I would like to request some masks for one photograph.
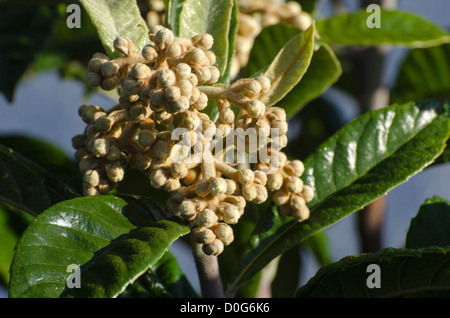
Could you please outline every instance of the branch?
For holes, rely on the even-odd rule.
[[[205,298],[224,298],[223,288],[220,276],[218,261],[217,256],[210,256],[205,254],[202,249],[202,245],[194,242],[192,242],[193,254],[197,270],[201,288],[202,296]]]

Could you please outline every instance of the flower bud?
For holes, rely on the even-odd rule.
[[[218,221],[218,217],[215,212],[209,209],[205,209],[204,211],[197,213],[197,216],[196,216],[198,223],[202,226],[206,228],[209,228],[216,224]]]
[[[190,105],[189,103],[189,99],[185,96],[180,96],[177,100],[172,102],[168,102],[165,106],[165,109],[168,113],[173,114],[180,112],[184,112],[188,110]]]
[[[238,170],[236,173],[239,183],[247,185],[247,184],[251,184],[254,180],[255,175],[253,171],[250,169],[241,169],[243,170]]]
[[[158,80],[159,84],[163,87],[169,87],[173,85],[175,83],[176,79],[174,72],[168,69],[164,69],[160,71],[158,75]]]
[[[84,173],[83,178],[83,180],[86,185],[90,187],[95,187],[99,185],[100,181],[100,176],[98,171],[96,170],[88,170]]]
[[[268,193],[266,187],[265,187],[262,185],[256,185],[256,194],[255,198],[251,201],[257,204],[260,204],[266,201],[268,197]]]
[[[88,63],[88,71],[90,71],[96,73],[100,73],[101,71],[102,66],[105,61],[104,59],[98,58],[92,58]]]
[[[132,160],[132,165],[138,170],[143,171],[147,170],[150,166],[152,159],[151,157],[144,153],[137,153],[133,155]]]
[[[262,89],[260,82],[256,80],[252,80],[248,82],[247,82],[243,90],[244,95],[250,98],[254,98],[258,96],[260,93]]]
[[[207,244],[204,244],[202,248],[203,252],[208,255],[218,255],[222,253],[224,248],[224,244],[222,241],[218,239],[214,239],[211,243]]]
[[[262,171],[258,170],[257,170],[254,172],[255,176],[255,180],[254,182],[259,184],[262,185],[266,185],[267,181],[267,174]]]
[[[250,116],[256,118],[260,117],[263,115],[264,115],[266,107],[264,103],[258,100],[249,100],[247,103],[247,107],[246,109]]]
[[[271,87],[271,85],[270,81],[267,77],[263,76],[259,76],[254,79],[256,80],[260,83],[261,87],[261,93],[264,94],[268,93]]]
[[[112,164],[105,166],[105,167],[107,174],[109,180],[116,183],[122,181],[124,177],[125,172],[123,167],[118,164]]]
[[[152,61],[156,59],[158,55],[158,54],[153,46],[149,45],[146,45],[142,50],[142,55],[146,61]]]
[[[161,29],[157,31],[155,35],[153,40],[155,44],[156,47],[162,50],[163,50],[169,45],[173,43],[175,39],[174,35],[172,31],[166,28],[161,28]]]
[[[186,177],[187,173],[188,173],[188,169],[185,163],[173,163],[171,166],[171,173],[173,177],[178,178],[182,178]]]
[[[103,62],[101,69],[101,75],[106,79],[111,78],[116,76],[120,68],[119,64],[113,61],[108,61],[104,63]]]
[[[208,102],[208,98],[207,95],[202,92],[200,92],[197,102],[194,105],[193,103],[193,107],[197,110],[201,111],[202,110],[206,107]]]
[[[170,58],[178,58],[182,53],[182,49],[179,43],[174,42],[166,47],[165,51],[165,55]]]
[[[188,64],[184,63],[178,63],[177,65],[171,68],[171,69],[175,74],[178,79],[186,79],[190,76],[191,72],[191,68]]]
[[[310,202],[314,197],[314,191],[312,187],[308,185],[304,185],[301,193],[306,202]]]
[[[177,85],[179,88],[182,96],[191,96],[193,87],[190,81],[185,79],[183,79],[178,81]]]
[[[156,139],[156,134],[152,131],[151,131],[144,130],[140,132],[138,136],[138,141],[141,146],[145,148],[150,146],[153,145]]]
[[[142,63],[136,63],[131,69],[127,76],[129,76],[137,80],[140,79],[145,79],[150,77],[152,72],[148,66]]]
[[[290,195],[289,193],[283,190],[278,190],[273,193],[272,197],[275,204],[275,205],[280,206],[284,205],[285,204],[289,201]]]
[[[271,191],[275,191],[280,189],[283,184],[283,176],[279,173],[274,173],[272,174],[267,174],[267,181],[266,185],[268,190]]]
[[[85,80],[86,84],[90,87],[97,87],[101,84],[102,80],[102,76],[100,74],[89,71],[85,74]]]
[[[151,156],[156,158],[163,159],[163,160],[169,157],[171,150],[170,144],[167,142],[163,140],[159,139],[157,139],[150,149],[150,154]]]
[[[209,34],[207,33],[202,34],[196,35],[191,39],[194,46],[201,48],[205,50],[209,50],[212,46],[214,42],[214,41],[213,37]]]
[[[197,211],[195,203],[190,200],[183,200],[179,207],[179,212],[181,217],[186,220],[192,220],[195,216],[197,213]]]
[[[310,210],[306,207],[300,209],[292,208],[291,207],[292,212],[292,216],[297,222],[301,222],[309,218],[310,214]]]
[[[121,152],[116,146],[112,145],[111,144],[109,152],[106,157],[107,160],[111,161],[115,161],[119,160],[121,156]]]
[[[286,191],[297,194],[301,193],[303,186],[303,182],[300,178],[296,177],[288,177],[286,181],[285,182],[285,187]]]
[[[223,242],[225,246],[229,245],[234,239],[234,234],[232,229],[228,224],[220,223],[215,226],[214,227],[214,233],[217,238]]]
[[[121,53],[125,55],[134,55],[136,49],[133,43],[128,37],[124,36],[119,36],[114,40],[113,45],[116,51],[116,52]]]
[[[248,201],[252,201],[256,198],[257,194],[257,190],[254,184],[247,184],[249,185],[244,185],[242,188],[242,196]]]
[[[85,143],[86,139],[86,136],[83,134],[79,134],[77,135],[73,136],[71,140],[73,148],[78,149],[83,147]]]
[[[220,77],[220,72],[218,68],[214,66],[213,66],[208,67],[208,68],[210,72],[210,78],[207,82],[208,84],[212,84],[217,83]]]
[[[198,82],[200,84],[206,83],[210,81],[211,79],[211,72],[209,68],[207,67],[193,67],[193,71],[196,76],[197,76]]]
[[[167,101],[172,102],[173,102],[179,99],[181,95],[181,91],[179,87],[177,86],[173,86],[169,87],[164,90],[165,96]]]
[[[202,49],[198,48],[194,48],[186,54],[183,58],[183,62],[188,64],[191,66],[204,66],[209,64],[209,60],[205,53]]]
[[[227,203],[223,202],[220,206],[219,209],[222,215],[223,221],[229,224],[236,224],[238,221],[241,215],[237,206]]]
[[[102,157],[107,155],[109,151],[110,147],[110,144],[108,140],[103,138],[93,138],[95,139],[91,139],[88,143],[88,148],[91,153],[95,156],[98,157]]]
[[[227,191],[227,183],[225,179],[220,177],[216,177],[211,180],[209,184],[209,189],[210,193],[216,196],[223,194]]]
[[[164,186],[164,190],[168,192],[171,192],[176,190],[180,188],[181,185],[180,182],[178,178],[170,178],[165,182]]]
[[[197,227],[192,230],[192,235],[193,239],[196,243],[203,244],[210,244],[216,237],[213,231],[210,229],[203,227]]]

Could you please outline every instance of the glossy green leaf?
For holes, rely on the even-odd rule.
[[[420,207],[419,211],[416,217],[411,220],[410,227],[407,234],[405,246],[407,248],[418,248],[434,246],[444,247],[445,246],[450,246],[450,234],[449,230],[450,226],[450,202],[439,197],[436,196],[426,200],[424,204]]]
[[[438,100],[450,99],[450,43],[444,45],[421,49],[414,49],[410,51],[400,66],[399,72],[391,93],[391,102],[402,103],[412,100],[421,100],[429,98],[440,99]]]
[[[275,104],[279,101],[294,87],[298,84],[307,70],[310,64],[314,49],[314,23],[307,30],[291,38],[283,47],[265,71],[264,74],[271,82],[271,88],[269,92],[260,98],[268,107]]]
[[[289,118],[302,109],[305,104],[319,96],[338,79],[342,72],[340,63],[332,49],[324,43],[321,43],[320,47],[315,51],[312,57],[311,62],[302,79],[286,96],[276,104],[285,109]],[[286,43],[295,36],[299,34],[301,30],[290,25],[281,23],[264,28],[256,38],[250,54],[249,61],[245,69],[245,74],[252,74],[256,75],[269,65]]]
[[[41,214],[36,219],[27,229],[19,240],[11,270],[11,279],[9,290],[11,297],[60,297],[64,291],[69,295],[104,297],[116,296],[163,255],[165,251],[176,238],[186,232],[187,228],[169,220],[156,221],[155,215],[159,215],[159,211],[149,210],[155,208],[145,200],[128,196],[123,198],[109,195],[77,198],[56,204]],[[66,282],[70,274],[67,269],[72,263],[81,267],[81,280],[82,288],[66,289]]]
[[[409,103],[401,106],[395,105],[378,110],[366,113],[345,126],[320,146],[304,161],[305,171],[302,177],[304,181],[315,189],[315,197],[308,205],[311,212],[309,219],[298,224],[290,218],[280,216],[276,207],[263,214],[247,247],[231,281],[229,288],[233,290],[252,276],[277,256],[312,235],[333,224],[348,215],[357,211],[422,170],[431,163],[443,150],[449,135],[450,121],[447,108],[435,102],[431,101],[424,103]]]
[[[431,297],[437,294],[450,291],[450,250],[446,248],[402,249],[386,248],[376,253],[346,257],[335,263],[322,267],[311,280],[297,291],[296,297],[307,298],[368,298],[385,297],[383,298],[414,297],[424,296]],[[380,288],[368,288],[367,281],[372,282],[372,277],[376,272],[368,266],[372,264],[379,265],[379,274]]]
[[[367,21],[372,22],[374,12],[361,11],[334,16],[326,19],[316,21],[316,27],[321,39],[328,44],[355,45],[359,46],[388,44],[412,47],[425,47],[438,45],[443,43],[447,43],[450,39],[449,34],[438,26],[423,18],[413,14],[405,12],[393,10],[391,11],[381,10],[380,17],[380,28],[369,28]]]
[[[74,190],[62,182],[49,172],[13,150],[0,145],[0,203],[4,204],[35,216],[49,207],[58,202],[73,198],[79,195]]]
[[[14,92],[17,84],[25,72],[32,64],[36,56],[44,46],[49,37],[52,35],[52,29],[56,20],[60,16],[55,6],[49,6],[37,4],[30,4],[26,6],[15,3],[13,4],[0,4],[0,90],[10,102],[13,100]]]
[[[183,6],[179,20],[180,36],[188,38],[198,34],[207,33],[211,34],[214,39],[214,43],[211,49],[216,55],[216,65],[223,76],[229,59],[229,46],[228,37],[230,32],[231,20],[233,9],[233,0],[225,0],[221,1],[209,0],[185,0]]]
[[[132,40],[138,52],[146,45],[150,43],[148,35],[148,27],[141,15],[138,7],[136,1],[130,0],[117,1],[113,0],[79,0],[90,16],[91,21],[96,28],[100,39],[108,56],[112,58],[120,56],[114,49],[113,43],[117,36],[126,36]]]

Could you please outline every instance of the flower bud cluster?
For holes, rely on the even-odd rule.
[[[240,192],[236,182],[231,179],[220,177],[215,177],[208,180],[203,180],[171,196],[168,206],[170,211],[175,214],[180,215],[185,221],[189,221],[193,226],[193,238],[195,242],[202,244],[204,252],[209,255],[217,255],[221,253],[224,247],[230,244],[234,239],[233,231],[230,225],[236,224],[244,212],[246,201],[244,197],[240,195]]]
[[[290,161],[286,160],[278,170],[277,172],[268,175],[267,186],[268,190],[272,192],[272,197],[275,204],[280,207],[281,214],[287,216],[291,216],[299,222],[308,219],[310,212],[306,204],[312,200],[314,196],[313,189],[309,186],[304,184],[301,178],[300,178],[304,171],[304,164],[299,160]]]
[[[114,43],[115,50],[122,55],[112,60],[101,54],[96,54],[90,61],[86,80],[90,86],[113,87],[101,83],[112,80],[119,93],[118,104],[107,111],[98,106],[82,105],[78,113],[86,124],[84,133],[73,138],[72,142],[83,178],[84,195],[104,194],[115,188],[124,177],[125,169],[129,165],[147,176],[152,187],[170,192],[170,198],[167,203],[168,212],[180,217],[191,225],[193,240],[203,245],[203,251],[210,255],[217,255],[234,240],[232,227],[243,214],[247,202],[264,203],[272,192],[276,204],[281,207],[281,212],[299,221],[303,220],[310,214],[305,205],[313,197],[312,189],[301,182],[302,163],[296,160],[289,163],[281,150],[287,143],[286,133],[287,129],[286,114],[282,108],[265,106],[261,99],[270,91],[271,83],[264,75],[251,79],[241,79],[228,86],[211,86],[219,81],[220,73],[215,65],[215,55],[211,50],[214,40],[210,34],[196,35],[189,39],[176,37],[169,29],[156,25],[150,29],[149,37],[153,44],[145,46],[139,53],[127,37],[118,37]],[[262,142],[258,142],[259,147],[266,147],[272,153],[277,153],[282,160],[274,169],[272,159],[263,160],[239,170],[224,160],[224,154],[208,152],[216,138],[222,143],[231,128],[255,128]],[[218,101],[218,117],[213,120],[203,111],[210,99]],[[184,132],[178,141],[172,138],[175,128],[183,128]],[[279,138],[272,139],[271,132],[275,127],[279,133]],[[249,142],[244,152],[249,154],[253,151]],[[268,173],[275,169],[276,174]],[[213,160],[206,160],[213,155]]]
[[[72,145],[76,150],[75,157],[79,164],[80,171],[83,175],[83,190],[86,195],[104,194],[115,188],[118,182],[122,180],[124,176],[126,162],[126,158],[121,154],[118,137],[121,130],[120,126],[116,122],[117,117],[117,112],[110,112],[108,115],[101,107],[93,105],[82,105],[79,109],[79,114],[87,125],[86,129],[84,134],[77,135],[72,138]]]

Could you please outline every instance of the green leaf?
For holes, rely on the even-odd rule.
[[[441,248],[403,249],[386,248],[376,253],[346,257],[335,263],[322,267],[307,284],[298,289],[296,296],[303,298],[350,298],[383,297],[387,298],[400,297],[417,297],[426,295],[430,297],[439,293],[450,291],[450,250]],[[370,264],[379,265],[380,288],[368,288],[366,282],[371,279],[372,270],[367,271]]]
[[[264,75],[271,81],[271,89],[266,95],[261,97],[261,100],[268,106],[274,105],[279,101],[294,87],[299,83],[309,66],[312,58],[314,47],[314,23],[307,30],[295,36],[285,44],[264,73]]]
[[[78,194],[72,189],[46,170],[36,164],[13,150],[0,145],[0,203],[35,216],[56,203],[62,201],[76,197]]]
[[[324,43],[321,43],[320,47],[315,51],[312,57],[311,62],[302,79],[285,97],[278,102],[278,106],[285,109],[288,117],[292,117],[296,113],[301,110],[304,105],[320,95],[338,79],[342,72],[340,63],[332,49]],[[246,67],[245,73],[258,75],[263,69],[269,65],[286,43],[295,36],[299,34],[301,30],[287,24],[282,23],[264,28],[256,38],[254,44],[250,53],[249,62]]]
[[[15,88],[21,78],[32,64],[36,56],[44,46],[47,39],[51,36],[54,23],[59,16],[55,6],[48,6],[36,4],[30,4],[26,6],[18,4],[0,4],[0,90],[11,103],[13,99]]]
[[[372,13],[364,10],[357,12],[339,15],[326,19],[316,21],[316,27],[321,39],[325,42],[329,44],[351,45],[364,46],[387,44],[411,47],[423,47],[434,46],[449,42],[450,38],[447,32],[429,21],[416,15],[409,13],[395,10],[391,11],[381,10],[380,15],[380,28],[372,28],[368,27],[367,20],[372,21]]]
[[[236,37],[238,31],[239,23],[238,21],[239,7],[235,0],[233,0],[233,5],[230,19],[230,23],[228,37],[228,44],[227,63],[223,74],[220,79],[220,82],[223,83],[229,84],[230,80],[230,76],[235,49]]]
[[[79,0],[90,16],[91,21],[97,29],[98,34],[107,54],[111,58],[115,58],[121,55],[114,50],[113,41],[119,36],[126,36],[132,40],[138,52],[146,45],[150,43],[148,35],[148,27],[141,15],[138,7],[136,1],[130,0],[117,1],[113,0]]]
[[[405,246],[407,248],[418,248],[434,246],[444,247],[445,246],[450,246],[450,234],[448,230],[450,227],[450,202],[434,195],[434,197],[426,200],[424,204],[420,208],[416,217],[412,219],[407,235]]]
[[[341,65],[334,52],[329,46],[324,43],[322,43],[319,49],[313,54],[310,66],[307,70],[302,79],[279,103],[279,106],[284,108],[288,117],[292,117],[304,107],[309,102],[318,97],[337,81],[342,72]]]
[[[327,238],[326,232],[322,231],[318,232],[304,240],[302,243],[304,246],[308,248],[316,259],[319,265],[323,266],[331,263],[332,257],[329,248],[328,236]]]
[[[166,297],[187,298],[196,298],[198,296],[190,284],[179,265],[175,257],[167,251],[162,258],[154,265],[149,269],[148,273],[153,275],[151,276],[145,277],[146,284],[146,288],[148,288],[150,283],[153,288],[153,290],[158,289],[163,291]],[[153,278],[150,282],[147,278]],[[141,278],[139,282],[142,282]]]
[[[182,235],[189,232],[188,228],[172,221],[164,220],[155,222],[152,226],[134,229],[110,242],[110,244],[96,253],[92,259],[81,267],[81,288],[74,288],[70,289],[66,287],[61,297],[101,298],[118,296],[131,283],[144,273],[164,255],[172,243]]]
[[[185,0],[166,0],[166,23],[168,28],[172,30],[177,37],[180,36],[180,16]]]
[[[77,198],[56,204],[41,214],[36,219],[27,229],[19,240],[11,270],[11,279],[9,291],[11,297],[60,297],[63,293],[68,296],[80,296],[111,297],[116,296],[160,258],[175,239],[186,233],[187,228],[169,220],[155,221],[151,207],[142,198],[126,197],[117,197],[109,195]],[[82,288],[69,289],[65,287],[70,273],[66,268],[72,264],[80,265]]]
[[[402,103],[412,100],[423,100],[428,98],[432,98],[441,100],[450,99],[450,43],[444,45],[421,49],[414,49],[410,51],[401,65],[399,71],[397,78],[391,93],[391,102]]]
[[[32,136],[14,135],[5,135],[0,138],[0,144],[4,146],[12,149],[35,163],[51,173],[60,180],[74,189],[80,194],[82,191],[82,178],[77,163],[62,150],[51,143],[41,139],[36,138]]]
[[[232,12],[233,12],[233,0],[224,0],[220,1],[210,0],[185,0],[183,6],[179,20],[180,36],[188,38],[198,34],[207,33],[211,34],[214,39],[214,43],[211,49],[216,55],[216,66],[219,70],[222,77],[228,65],[229,55],[229,44],[228,39],[230,32]]]
[[[9,269],[11,265],[13,258],[14,252],[14,248],[18,240],[18,236],[12,228],[10,224],[9,216],[6,210],[0,207],[0,240],[1,244],[0,253],[0,285],[6,285],[9,280]]]
[[[357,211],[422,170],[431,163],[443,150],[449,135],[450,121],[447,108],[435,102],[431,101],[424,103],[409,103],[401,106],[397,105],[366,113],[345,126],[320,146],[304,161],[305,171],[302,177],[304,181],[315,189],[315,197],[308,205],[311,211],[309,219],[298,224],[290,218],[280,216],[276,207],[263,214],[247,247],[231,281],[229,288],[233,290],[250,278],[274,258],[312,235],[322,230],[348,215]]]

